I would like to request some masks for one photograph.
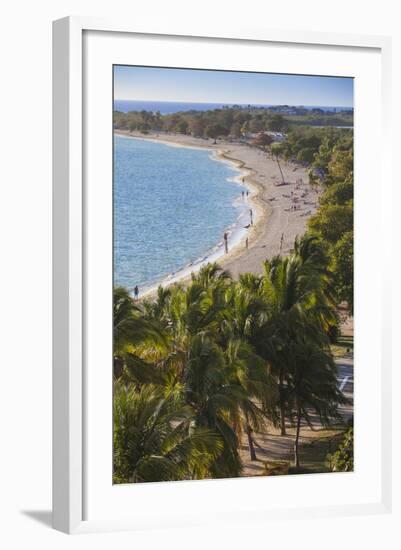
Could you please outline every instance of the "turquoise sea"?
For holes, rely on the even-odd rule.
[[[142,291],[181,269],[195,264],[216,253],[221,246],[224,230],[228,228],[232,237],[244,225],[248,210],[246,202],[241,193],[244,189],[236,179],[240,174],[232,165],[213,158],[210,151],[173,146],[151,141],[115,135],[114,140],[114,285],[124,285],[131,290],[137,284]]]

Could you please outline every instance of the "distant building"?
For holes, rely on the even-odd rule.
[[[284,133],[280,132],[274,132],[270,131],[268,132],[264,132],[267,134],[272,138],[274,142],[282,142],[286,140],[286,136]]]
[[[273,106],[269,108],[269,110],[280,114],[287,115],[294,115],[298,114],[298,108],[285,105],[281,106]]]
[[[279,114],[292,115],[296,115],[297,113],[297,109],[293,108],[284,108],[279,111],[281,113]]]
[[[268,135],[272,138],[274,142],[282,142],[286,140],[286,135],[281,132],[264,131],[256,133],[248,132],[242,136],[247,140],[252,140],[256,139],[262,134]]]

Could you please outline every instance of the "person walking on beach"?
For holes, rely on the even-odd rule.
[[[252,226],[253,224],[253,211],[251,208],[249,211],[250,217],[250,222]]]
[[[248,241],[248,237],[247,237],[245,242],[246,248],[247,250],[248,248],[249,242]]]
[[[242,192],[242,198],[244,198],[244,194],[245,194],[243,190]]]
[[[137,285],[134,288],[134,299],[137,300],[139,299],[139,289]]]
[[[247,198],[249,196],[249,192],[247,189],[246,194]]]
[[[224,234],[224,238],[225,252],[227,255],[228,251],[228,233],[226,232]]]

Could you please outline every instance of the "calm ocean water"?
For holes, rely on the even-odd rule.
[[[228,104],[220,103],[194,103],[153,101],[155,102],[147,101],[121,100],[114,100],[114,110],[117,110],[121,112],[138,111],[144,110],[153,112],[160,111],[161,114],[169,114],[177,112],[192,110],[203,111],[221,108]],[[305,109],[321,108],[328,111],[352,110],[352,108],[346,107],[316,106],[309,106]],[[260,107],[268,107],[272,105],[256,105]]]
[[[159,281],[169,274],[192,262],[197,261],[221,242],[225,228],[235,225],[239,217],[244,216],[247,209],[241,197],[242,185],[231,180],[239,173],[228,164],[212,159],[209,151],[170,146],[159,143],[115,135],[114,142],[114,283],[132,289],[137,283],[141,289]]]

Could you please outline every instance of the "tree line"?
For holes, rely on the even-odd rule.
[[[328,128],[321,129],[304,127],[294,128],[292,132],[288,133],[286,141],[279,143],[271,143],[270,152],[278,158],[299,162],[309,167],[309,178],[312,185],[318,186],[324,190],[319,202],[318,212],[308,219],[308,230],[310,234],[316,236],[319,240],[330,260],[330,268],[334,277],[334,283],[339,300],[345,302],[352,313],[354,304],[353,267],[354,260],[353,249],[353,199],[354,195],[353,182],[353,134],[351,130]]]
[[[323,116],[320,110],[307,114],[286,116],[267,108],[256,108],[250,109],[226,107],[219,109],[204,111],[186,111],[163,115],[159,112],[153,112],[144,110],[127,112],[114,111],[113,116],[114,129],[147,134],[151,132],[161,132],[174,133],[214,139],[221,138],[241,139],[250,134],[254,134],[265,131],[280,132],[289,131],[294,124],[303,124],[352,125],[353,114],[349,112],[345,113],[335,113],[325,112]]]

